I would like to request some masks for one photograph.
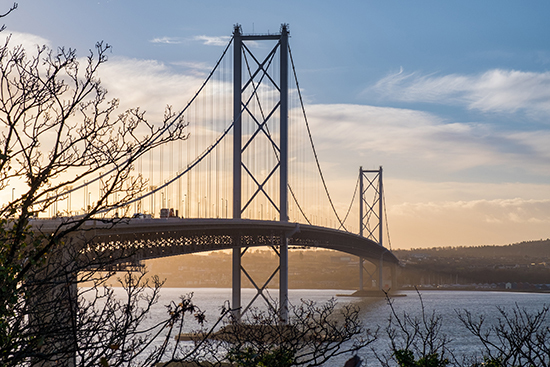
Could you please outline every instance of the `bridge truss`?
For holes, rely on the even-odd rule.
[[[278,214],[280,222],[288,222],[288,73],[288,25],[282,24],[280,33],[275,35],[243,35],[240,25],[235,26],[233,36],[233,122],[233,219],[239,219],[258,195],[263,195],[267,202]],[[259,296],[267,300],[263,292],[275,275],[279,272],[279,303],[281,319],[286,321],[288,317],[288,239],[293,233],[283,233],[279,237],[279,246],[270,245],[279,258],[279,266],[264,284],[258,285],[242,265],[242,258],[248,248],[241,243],[241,236],[236,236],[233,250],[232,303],[236,318],[240,320],[241,304],[241,274],[245,275],[257,290],[257,296],[243,309],[244,313]],[[260,172],[255,172],[251,167],[249,154],[256,155],[247,148],[260,139],[272,149],[263,150],[267,157],[268,167],[261,167]],[[274,45],[264,58],[257,57],[247,45],[247,41],[276,41]],[[273,63],[278,51],[280,70],[278,81],[269,71],[269,65]],[[244,178],[252,181],[253,190],[242,200],[242,186],[243,172]],[[278,177],[279,190],[271,193],[263,188]],[[245,137],[243,142],[242,125],[247,122],[252,125],[251,134]],[[265,84],[269,84],[266,90],[274,90],[275,98],[268,92],[268,98],[261,92]],[[278,139],[270,132],[278,126]],[[243,73],[243,59],[247,72]],[[261,170],[268,173],[261,176]],[[257,108],[251,106],[252,100]],[[278,194],[278,199],[272,194]]]

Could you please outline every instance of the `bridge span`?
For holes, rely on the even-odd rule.
[[[95,178],[66,186],[48,208],[50,218],[66,214],[69,220],[88,220],[75,232],[77,249],[84,251],[77,243],[88,246],[89,252],[83,255],[109,256],[117,264],[136,264],[143,260],[208,251],[230,250],[232,254],[232,308],[240,319],[242,275],[248,278],[262,296],[267,284],[258,286],[242,266],[241,258],[249,247],[270,246],[279,256],[279,303],[281,320],[288,321],[288,249],[294,247],[332,249],[359,257],[359,292],[363,291],[363,276],[367,274],[366,288],[379,290],[391,288],[395,284],[397,259],[392,253],[388,234],[388,248],[384,246],[384,231],[387,227],[381,167],[377,170],[359,169],[359,176],[346,215],[340,215],[330,194],[320,164],[308,121],[289,44],[289,27],[282,23],[279,33],[266,35],[244,34],[239,24],[235,25],[231,39],[217,63],[197,92],[167,127],[146,146],[131,154],[126,162],[114,162],[114,167]],[[139,193],[120,200],[118,191],[107,190],[109,180],[118,181],[116,173],[121,164],[131,178],[126,187],[133,187],[135,180],[146,185]],[[158,144],[157,140],[180,122],[187,122],[191,139],[180,139],[178,149],[172,144]],[[55,231],[64,226],[63,219],[33,220],[35,228],[44,231]],[[143,213],[151,217],[163,212],[174,213],[176,217],[160,218],[116,218],[131,213]],[[249,43],[261,41],[272,46],[256,53]],[[391,281],[386,281],[384,266],[391,269]],[[233,48],[232,60],[225,62],[231,44]],[[352,233],[354,225],[359,223],[358,234]],[[363,267],[364,260],[371,262],[373,266]],[[74,210],[72,196],[79,202]],[[351,210],[358,203],[358,213]],[[228,63],[232,70],[224,69]]]
[[[336,250],[375,262],[382,257],[385,263],[397,264],[398,260],[390,251],[372,240],[352,233],[325,227],[289,222],[243,219],[197,219],[164,218],[160,219],[120,219],[116,224],[100,220],[87,220],[80,230],[86,234],[87,240],[103,251],[111,252],[114,259],[137,261],[170,256],[231,249],[238,247],[280,246],[282,236],[288,238],[288,246],[312,247]],[[56,230],[62,222],[62,219],[39,220],[34,226],[44,232]]]

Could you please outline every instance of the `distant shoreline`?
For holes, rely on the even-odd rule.
[[[444,288],[418,288],[418,291],[422,292],[423,291],[462,291],[485,292],[499,292],[520,293],[538,293],[545,294],[550,293],[550,290],[530,289],[491,289],[467,288],[458,288],[446,287]],[[414,291],[416,288],[401,288],[398,290],[403,291],[407,290],[410,291]]]
[[[418,291],[464,291],[487,292],[498,292],[521,293],[533,293],[550,294],[550,290],[526,289],[487,289],[465,288],[418,288]],[[328,288],[290,288],[289,290],[293,291],[302,290],[332,290],[340,292],[347,291],[354,292],[358,289],[350,289],[344,288],[340,289]],[[204,286],[200,287],[179,287],[167,286],[161,288],[166,288],[175,289],[179,288],[188,289],[226,289],[231,290],[231,287],[208,287]],[[398,288],[395,292],[404,291],[415,291],[415,288]],[[271,290],[278,290],[278,288],[274,288]],[[253,288],[243,288],[244,289],[255,289]]]
[[[478,292],[497,292],[520,293],[531,293],[550,294],[550,290],[532,289],[482,289],[471,287],[463,287],[457,288],[451,287],[427,288],[417,287],[419,288],[408,287],[403,288],[398,288],[395,292],[404,291],[415,291],[416,289],[420,292],[427,291],[455,291]],[[354,288],[289,288],[290,291],[309,290],[332,290],[340,293],[339,295],[349,296],[358,290]],[[226,289],[230,291],[232,287],[219,287],[199,286],[195,287],[191,286],[163,286],[162,289]],[[111,284],[110,286],[114,288],[124,288],[119,284]],[[244,287],[241,289],[254,290],[254,288]],[[345,292],[350,291],[350,295],[345,295],[341,292]],[[86,284],[79,284],[80,287],[86,288]],[[272,290],[278,290],[278,288],[269,288]],[[378,290],[370,290],[374,292]]]

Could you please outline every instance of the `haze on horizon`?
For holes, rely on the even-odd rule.
[[[290,43],[312,130],[328,185],[339,208],[345,210],[353,192],[359,166],[372,170],[383,165],[388,219],[393,248],[502,244],[550,238],[550,46],[548,42],[550,3],[540,0],[525,3],[509,1],[411,2],[404,0],[390,2],[352,1],[341,3],[329,1],[282,1],[271,3],[252,1],[166,1],[159,3],[123,0],[84,2],[55,0],[20,2],[18,10],[3,19],[7,29],[2,36],[12,35],[12,41],[32,48],[36,44],[76,48],[82,58],[101,39],[114,46],[109,61],[100,73],[111,98],[120,97],[122,108],[140,106],[151,118],[161,115],[166,104],[181,108],[210,70],[231,36],[234,24],[241,23],[244,33],[278,32],[281,22],[290,24]]]

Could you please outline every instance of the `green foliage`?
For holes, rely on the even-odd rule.
[[[503,363],[501,358],[493,358],[485,357],[483,363],[474,365],[474,366],[471,367],[504,367],[505,365]]]
[[[449,361],[445,358],[440,358],[437,353],[430,354],[420,358],[416,360],[412,351],[404,349],[394,351],[395,360],[396,359],[400,367],[444,367],[448,365]]]
[[[0,344],[3,350],[5,346],[17,345],[20,342],[21,336],[12,334],[13,324],[11,320],[16,316],[16,306],[24,295],[20,283],[24,280],[23,273],[24,265],[29,262],[36,262],[36,260],[32,255],[35,251],[36,244],[31,243],[27,240],[30,236],[28,229],[18,230],[11,220],[3,217],[0,221],[0,242],[3,244],[0,247]]]
[[[295,361],[295,356],[296,352],[291,350],[279,347],[266,351],[260,351],[257,349],[250,347],[244,348],[237,348],[230,350],[227,357],[229,361],[239,367],[289,367],[293,365]]]

